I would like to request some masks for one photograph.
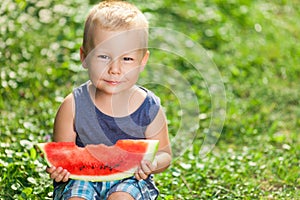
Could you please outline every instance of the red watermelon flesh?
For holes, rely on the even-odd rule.
[[[132,176],[142,160],[148,160],[152,161],[158,148],[159,140],[120,140],[113,146],[107,146],[103,144],[95,145],[88,145],[83,148],[76,146],[75,143],[69,142],[59,142],[39,143],[38,146],[42,151],[49,166],[62,167],[70,172],[70,178],[94,181],[108,181],[121,179]]]

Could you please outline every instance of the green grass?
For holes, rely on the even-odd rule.
[[[300,49],[298,44],[300,40],[300,5],[298,1],[252,1],[248,0],[224,1],[173,1],[166,0],[143,3],[132,0],[148,15],[152,27],[164,27],[183,33],[205,48],[221,74],[226,94],[226,118],[220,138],[211,152],[205,156],[198,155],[209,127],[213,109],[210,95],[205,80],[193,67],[188,59],[166,52],[153,50],[151,57],[152,66],[156,63],[180,73],[180,77],[187,80],[198,99],[198,108],[201,113],[201,118],[194,142],[182,156],[175,157],[171,167],[165,172],[156,176],[156,181],[161,193],[160,199],[299,199],[300,167],[300,142],[299,138],[300,126]],[[37,1],[17,1],[5,0],[0,6],[0,43],[1,47],[0,58],[1,65],[0,86],[0,134],[1,138],[0,147],[0,199],[50,199],[52,190],[51,181],[45,171],[45,164],[33,146],[37,142],[49,141],[53,125],[53,119],[62,99],[86,78],[85,72],[81,70],[78,53],[81,42],[83,24],[89,5],[84,1],[78,0],[53,2],[49,0]],[[172,76],[163,85],[147,83],[147,86],[159,95],[167,114],[171,138],[176,137],[184,116],[179,110],[186,107],[171,89],[173,84],[180,88],[181,81],[172,80]],[[151,73],[151,65],[149,70],[142,75],[142,81],[147,79],[147,73]],[[45,18],[43,13],[47,13],[51,18]],[[187,137],[189,132],[183,133]]]

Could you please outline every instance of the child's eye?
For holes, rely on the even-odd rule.
[[[101,59],[101,60],[105,60],[106,61],[110,60],[110,57],[106,55],[98,55],[97,57]]]
[[[130,57],[124,57],[123,60],[126,61],[134,61],[134,59]]]

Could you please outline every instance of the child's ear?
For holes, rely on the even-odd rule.
[[[86,54],[82,46],[80,48],[80,59],[82,63],[82,66],[85,68],[87,68],[86,61],[85,63]]]
[[[148,61],[150,54],[149,50],[147,50],[142,59],[141,62],[140,67],[141,65],[141,71],[143,71]]]

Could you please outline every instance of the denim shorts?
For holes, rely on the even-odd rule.
[[[158,190],[155,185],[151,175],[147,180],[141,180],[139,181],[133,177],[117,181],[103,182],[93,182],[78,180],[71,180],[66,183],[61,183],[56,186],[54,190],[54,200],[64,200],[68,199],[72,197],[80,197],[89,200],[103,200],[107,199],[109,195],[115,192],[125,192],[129,194],[136,200],[155,200],[159,194]]]

